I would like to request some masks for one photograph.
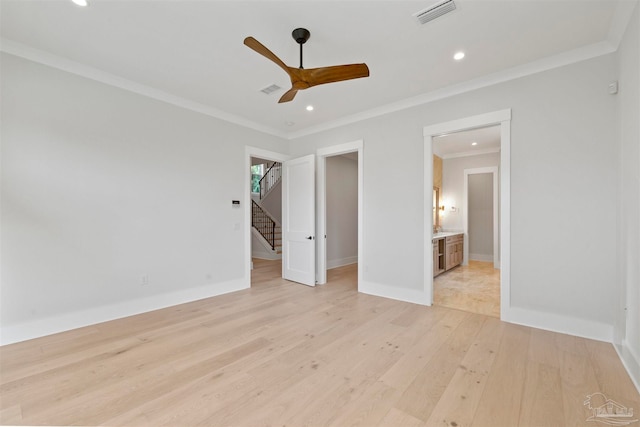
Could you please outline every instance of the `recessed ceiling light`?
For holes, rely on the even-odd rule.
[[[455,52],[454,59],[458,61],[463,59],[465,57],[465,53],[461,51],[456,53]]]
[[[474,142],[471,143],[472,146],[476,146],[478,143],[474,141]]]
[[[313,111],[314,109],[315,108],[311,105],[308,105],[306,108],[307,111]]]
[[[79,6],[85,7],[88,6],[88,1],[86,0],[72,0],[73,3]]]

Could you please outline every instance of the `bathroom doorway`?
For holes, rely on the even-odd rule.
[[[433,304],[500,318],[499,199],[500,133],[500,125],[495,125],[441,135],[433,138],[434,166],[434,184],[439,183],[439,205],[434,207],[438,228],[434,232],[434,249],[439,244],[446,258],[446,269],[437,271],[433,281]],[[450,244],[455,244],[459,259],[450,268]],[[441,176],[435,176],[440,170]]]

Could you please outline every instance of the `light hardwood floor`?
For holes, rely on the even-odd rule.
[[[504,323],[495,318],[441,307],[427,307],[356,293],[356,265],[330,270],[329,284],[313,288],[281,280],[273,275],[273,264],[256,269],[251,289],[139,315],[0,348],[0,420],[3,424],[56,425],[199,426],[356,426],[585,426],[589,412],[583,405],[586,396],[597,391],[626,406],[640,409],[640,398],[610,344]]]
[[[500,270],[494,268],[492,262],[469,261],[468,265],[462,265],[439,275],[434,280],[434,304],[499,318],[500,314]]]

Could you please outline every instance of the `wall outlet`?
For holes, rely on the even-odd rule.
[[[149,284],[149,276],[147,275],[141,275],[140,278],[140,284],[143,286],[145,286]]]

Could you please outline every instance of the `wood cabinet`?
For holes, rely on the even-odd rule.
[[[461,264],[463,259],[463,245],[464,243],[463,234],[457,234],[459,235],[449,236],[445,238],[446,256],[446,263],[445,270],[448,270],[456,266]]]
[[[440,274],[445,271],[445,239],[444,238],[440,239],[433,239],[433,275],[434,277]]]
[[[436,238],[432,240],[433,264],[433,275],[434,277],[461,264],[463,260],[464,238],[464,234],[456,234],[448,236]]]

